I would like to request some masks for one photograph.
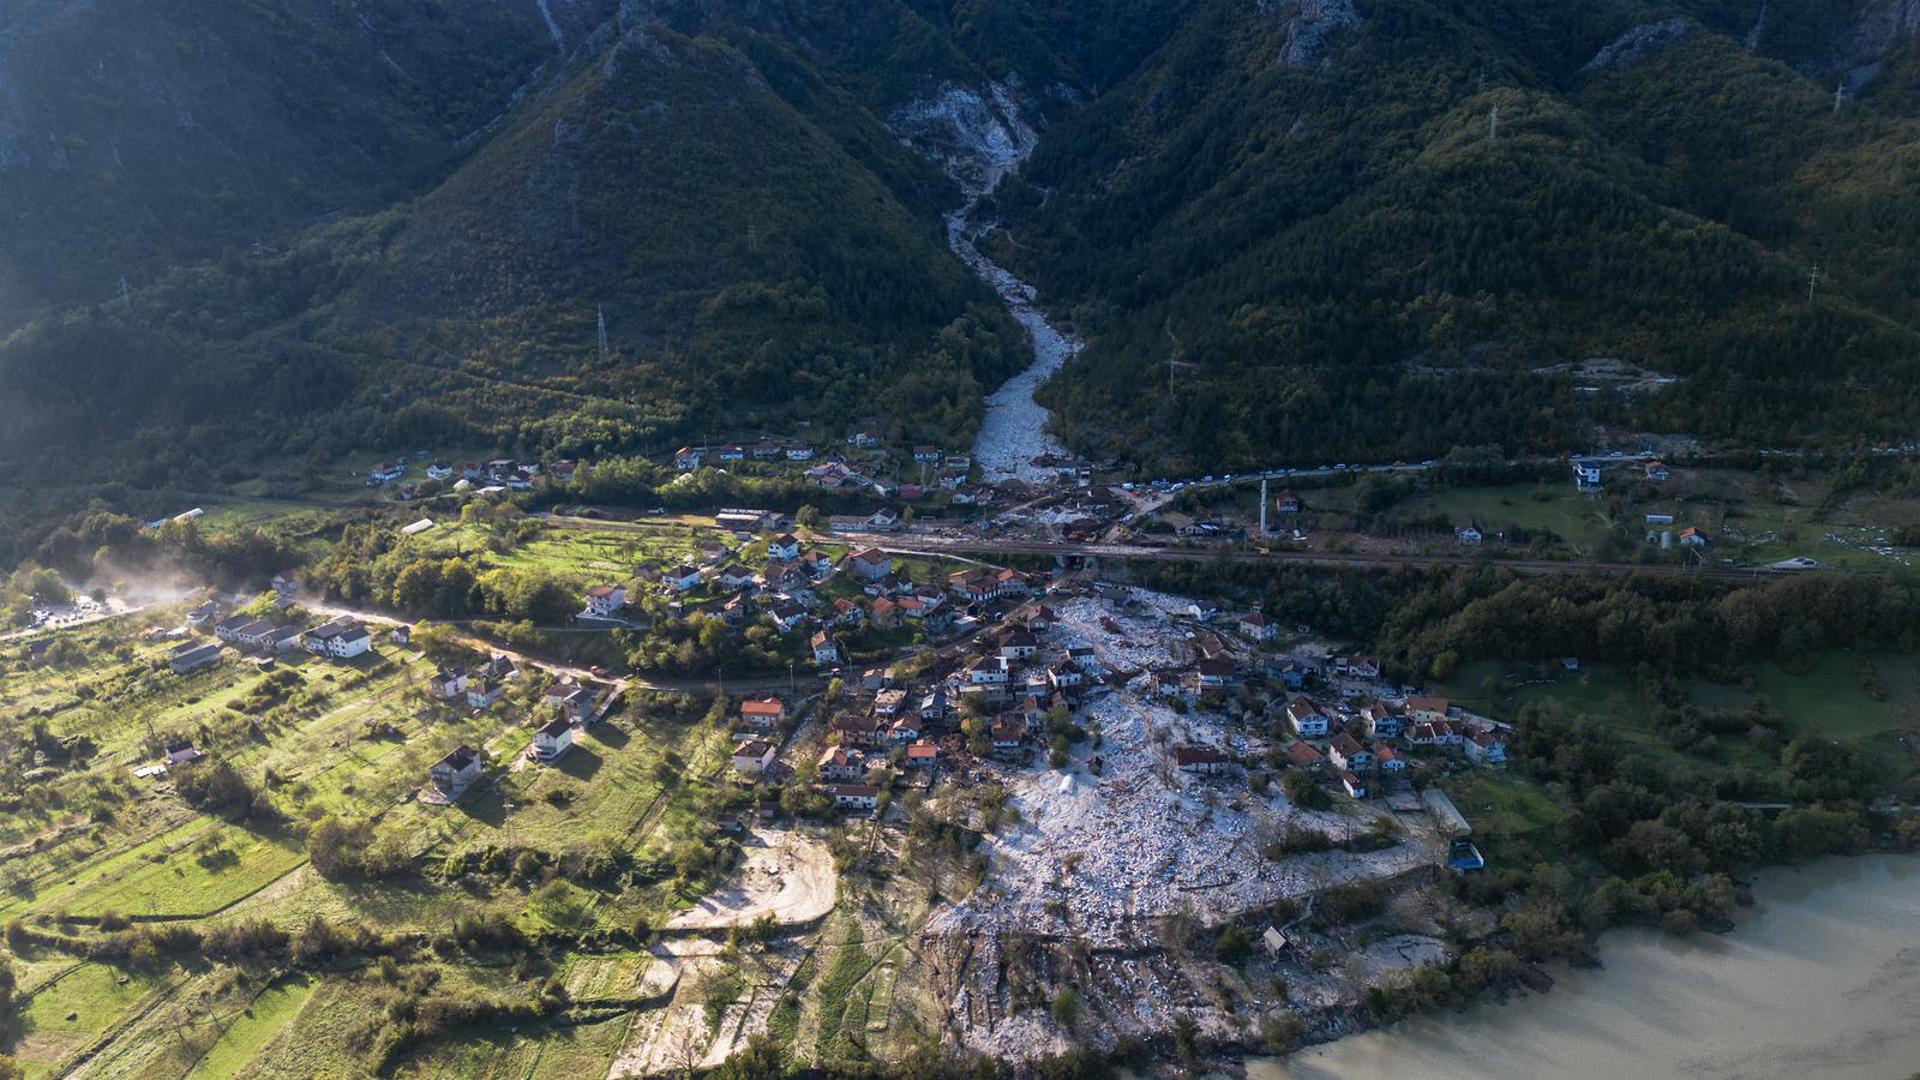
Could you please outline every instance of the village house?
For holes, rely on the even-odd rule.
[[[991,724],[989,734],[992,749],[1000,752],[1017,750],[1022,746],[1026,738],[1027,728],[1025,721],[1017,717],[1008,716],[995,719]]]
[[[841,660],[841,651],[837,641],[824,630],[815,633],[810,641],[813,658],[816,664],[824,666],[839,664]]]
[[[1177,767],[1184,771],[1209,775],[1225,771],[1230,763],[1229,759],[1216,748],[1203,746],[1184,746],[1177,749],[1175,753]]]
[[[184,675],[219,662],[222,650],[218,643],[206,643],[196,644],[188,643],[175,648],[169,655],[168,666],[174,675]]]
[[[585,593],[585,606],[582,614],[590,618],[611,619],[626,605],[627,599],[625,586],[601,584],[589,587]]]
[[[1328,746],[1328,757],[1336,767],[1352,772],[1364,774],[1372,770],[1375,755],[1346,732],[1341,732],[1330,739]]]
[[[1336,662],[1336,672],[1353,678],[1370,679],[1377,679],[1381,673],[1378,664],[1374,658],[1363,654],[1355,654],[1339,658]]]
[[[1008,684],[1010,673],[1004,662],[996,657],[981,656],[975,658],[967,664],[964,670],[966,680],[969,684],[981,686],[994,686]]]
[[[452,700],[465,695],[468,684],[468,674],[461,668],[441,668],[429,681],[429,691],[433,696],[442,700]]]
[[[201,750],[197,749],[191,741],[169,743],[165,748],[164,757],[165,763],[169,766],[176,766],[194,763],[202,759],[206,756]]]
[[[312,653],[337,659],[347,659],[367,653],[372,646],[372,636],[365,625],[350,617],[342,616],[302,633],[300,640],[305,649]]]
[[[946,691],[940,687],[935,687],[923,696],[916,707],[916,712],[923,721],[940,721],[946,719],[948,712]]]
[[[889,741],[898,744],[910,743],[919,739],[922,733],[918,721],[910,715],[902,715],[887,728],[886,736]]]
[[[1496,731],[1482,729],[1471,732],[1463,738],[1462,749],[1466,759],[1477,764],[1488,765],[1504,764],[1506,760],[1504,741]]]
[[[823,789],[837,807],[848,809],[863,809],[870,810],[876,808],[878,803],[879,788],[875,785],[862,783],[837,783],[824,785]]]
[[[403,477],[407,471],[404,463],[386,462],[381,462],[370,469],[368,476],[368,486],[377,487],[386,485]]]
[[[814,449],[810,445],[796,444],[786,448],[785,455],[787,460],[797,462],[811,460],[814,455]]]
[[[1043,633],[1050,630],[1058,624],[1059,620],[1058,614],[1045,604],[1039,604],[1026,618],[1026,625],[1031,632],[1038,633]]]
[[[885,728],[883,722],[874,716],[851,713],[844,713],[834,717],[829,723],[829,733],[838,737],[841,745],[860,746],[874,746],[882,741]]]
[[[930,768],[937,764],[940,752],[937,746],[924,740],[917,740],[907,746],[905,752],[905,763],[910,768]]]
[[[775,605],[770,611],[769,615],[778,631],[783,634],[789,633],[806,623],[808,616],[807,609],[799,603],[791,601]]]
[[[451,802],[457,799],[480,774],[483,768],[483,759],[477,750],[462,744],[430,767],[429,782],[445,801]]]
[[[996,575],[981,569],[971,569],[953,572],[949,576],[949,589],[961,600],[971,603],[994,599],[1002,595],[1003,587]]]
[[[1202,690],[1225,688],[1234,685],[1237,681],[1237,669],[1233,661],[1225,658],[1203,658],[1196,663],[1193,675],[1196,686]]]
[[[998,654],[1001,658],[1009,660],[1029,660],[1038,649],[1038,643],[1031,632],[1019,626],[1014,626],[1003,631],[999,637]]]
[[[769,541],[767,548],[767,556],[769,560],[784,561],[796,560],[800,556],[801,542],[795,535],[788,533]]]
[[[750,740],[737,746],[731,758],[731,765],[735,772],[745,777],[760,777],[771,764],[775,756],[776,748],[772,742],[761,740]]]
[[[1477,545],[1483,542],[1484,535],[1474,523],[1470,521],[1456,531],[1456,536],[1459,543],[1463,545]]]
[[[535,761],[554,761],[573,747],[573,721],[564,716],[556,716],[533,734],[533,745],[526,750]]]
[[[872,547],[861,547],[855,549],[845,557],[845,563],[855,579],[864,582],[876,582],[888,576],[892,569],[892,560],[890,556]]]
[[[1362,708],[1360,714],[1369,736],[1375,739],[1390,739],[1400,737],[1406,729],[1407,717],[1402,710],[1383,702],[1376,701]]]
[[[1368,796],[1368,788],[1366,783],[1361,777],[1350,771],[1343,771],[1340,775],[1342,787],[1349,796],[1357,800],[1364,799]]]
[[[1447,750],[1462,747],[1464,736],[1459,727],[1451,721],[1438,720],[1416,722],[1408,731],[1406,739],[1410,745],[1421,746],[1431,746]]]
[[[1696,527],[1689,526],[1681,530],[1678,535],[1678,540],[1681,545],[1697,549],[1705,549],[1711,547],[1711,539]]]
[[[844,597],[834,599],[834,625],[850,629],[857,629],[865,620],[864,610],[852,599]]]
[[[215,620],[220,610],[220,606],[217,601],[209,600],[189,610],[185,616],[187,624],[194,629],[203,629]]]
[[[1241,616],[1237,621],[1238,629],[1243,636],[1254,642],[1271,642],[1277,635],[1277,625],[1270,619],[1260,612],[1253,612]]]
[[[1402,772],[1407,768],[1409,763],[1406,756],[1392,747],[1383,745],[1378,748],[1376,754],[1376,769],[1383,774],[1394,774]]]
[[[1277,678],[1290,690],[1298,690],[1305,686],[1308,676],[1314,672],[1312,665],[1303,660],[1293,657],[1284,657],[1266,666],[1270,676]]]
[[[1447,719],[1450,703],[1445,697],[1415,695],[1407,698],[1405,704],[1407,710],[1415,721],[1442,721]]]
[[[1570,465],[1577,490],[1586,491],[1595,491],[1602,487],[1602,471],[1599,465],[1575,461]]]
[[[698,588],[701,583],[700,570],[690,565],[682,564],[664,573],[662,580],[666,587],[675,591],[685,592]]]
[[[770,731],[777,727],[785,717],[784,704],[779,698],[768,698],[743,701],[739,707],[741,721],[745,726],[762,731]]]
[[[478,709],[489,708],[504,696],[505,688],[502,684],[491,679],[485,679],[477,682],[470,682],[465,693],[467,703],[471,708]]]
[[[1290,490],[1283,490],[1275,497],[1275,507],[1281,514],[1297,514],[1303,510],[1303,502],[1298,494]]]
[[[267,620],[254,620],[234,631],[231,640],[236,645],[242,648],[254,650],[271,649],[281,628],[276,624]]]
[[[1296,740],[1288,745],[1284,751],[1288,764],[1296,768],[1311,769],[1319,767],[1324,761],[1323,755],[1312,745],[1304,741]]]
[[[1667,465],[1658,460],[1649,460],[1644,467],[1644,473],[1648,480],[1657,482],[1669,479],[1671,471]]]
[[[926,464],[940,462],[942,455],[938,448],[927,445],[920,445],[913,448],[912,460],[917,463]]]
[[[1057,691],[1080,687],[1084,681],[1084,672],[1072,659],[1067,659],[1056,662],[1047,669],[1048,684]]]
[[[1330,729],[1330,718],[1314,701],[1304,696],[1296,696],[1285,705],[1285,712],[1296,735],[1302,737],[1324,737]]]
[[[753,584],[755,580],[754,573],[738,563],[729,563],[716,573],[715,580],[723,588],[729,591],[736,591]]]
[[[746,508],[724,508],[715,513],[715,521],[717,526],[735,533],[752,533],[778,526],[779,515],[766,510]]]
[[[881,597],[874,600],[869,607],[868,614],[869,621],[875,629],[884,630],[891,629],[899,625],[901,613],[899,606],[896,602],[885,597]]]
[[[214,635],[220,640],[231,643],[236,642],[238,632],[254,621],[251,616],[242,614],[234,614],[220,621],[214,628]]]
[[[876,692],[872,711],[875,716],[892,719],[904,710],[908,691],[900,688],[889,688]]]
[[[817,761],[817,771],[820,779],[830,781],[857,781],[865,775],[866,756],[862,750],[845,746],[830,746],[823,749]]]

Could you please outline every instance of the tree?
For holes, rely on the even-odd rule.
[[[1325,790],[1307,773],[1300,771],[1291,771],[1286,774],[1282,782],[1283,793],[1291,804],[1304,809],[1324,810],[1331,805],[1331,800]]]
[[[1081,1011],[1081,1000],[1077,992],[1070,986],[1061,986],[1054,994],[1050,1003],[1049,1010],[1055,1022],[1065,1029],[1072,1029],[1077,1025]]]

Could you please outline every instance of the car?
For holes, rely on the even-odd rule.
[[[1337,471],[1343,471],[1348,469],[1350,467],[1345,463],[1337,463],[1333,468]]]
[[[1215,477],[1209,473],[1208,475],[1204,476],[1201,482],[1204,483],[1211,483],[1215,482]]]

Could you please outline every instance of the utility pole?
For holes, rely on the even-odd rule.
[[[1810,269],[1808,280],[1808,302],[1812,304],[1817,286],[1822,281],[1822,274],[1820,268],[1816,265]]]
[[[748,243],[750,253],[757,253],[758,249],[757,228],[757,224],[750,224],[748,228]]]
[[[1488,136],[1490,141],[1496,140],[1498,135],[1499,119],[1499,110],[1497,104],[1490,107],[1488,122]]]
[[[1840,112],[1845,100],[1848,95],[1844,78],[1836,87],[1833,98],[1834,103],[1833,110],[1836,114]]]
[[[119,288],[120,296],[125,306],[130,309],[131,307],[131,296],[129,283],[124,273],[119,280]]]
[[[609,351],[609,340],[603,305],[598,305],[597,310],[597,339],[599,359],[604,363],[608,359]]]

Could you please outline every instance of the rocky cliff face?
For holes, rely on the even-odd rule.
[[[1281,20],[1286,29],[1286,39],[1280,54],[1281,62],[1291,68],[1303,68],[1313,65],[1321,58],[1334,35],[1343,30],[1360,26],[1362,19],[1352,0],[1258,0],[1259,9],[1265,14]]]

